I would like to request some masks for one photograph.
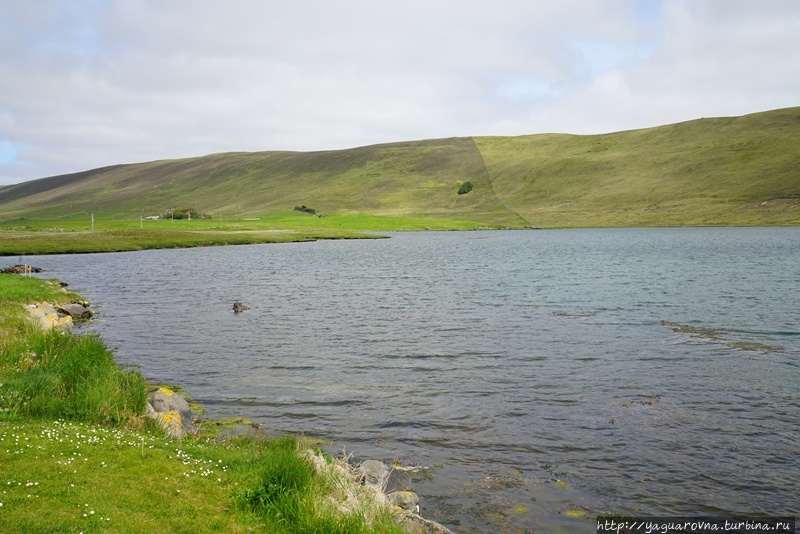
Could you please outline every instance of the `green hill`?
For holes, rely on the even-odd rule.
[[[775,225],[800,224],[800,107],[729,118],[703,119],[659,127],[599,135],[542,134],[517,137],[473,137],[394,143],[338,151],[230,153],[194,158],[114,166],[67,175],[50,177],[0,188],[0,222],[21,218],[54,220],[85,216],[88,211],[99,217],[133,218],[164,213],[171,209],[191,208],[216,218],[251,218],[305,205],[327,214],[364,214],[426,219],[450,219],[497,225],[553,227],[691,225]],[[474,186],[468,194],[457,194],[461,185],[468,180]]]

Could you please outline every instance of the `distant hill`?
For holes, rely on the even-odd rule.
[[[515,137],[471,137],[392,143],[337,151],[226,153],[202,157],[113,166],[73,174],[50,177],[0,188],[0,222],[23,217],[45,219],[77,217],[93,211],[99,217],[135,217],[159,214],[169,209],[193,208],[203,213],[250,217],[303,204],[324,213],[387,215],[503,222],[513,226],[570,227],[575,226],[770,225],[800,224],[800,108],[789,108],[739,117],[702,119],[646,129],[597,135],[540,134]],[[473,184],[470,193],[457,194],[464,181]]]

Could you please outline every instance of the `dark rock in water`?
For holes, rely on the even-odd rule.
[[[91,318],[94,314],[94,311],[89,308],[77,303],[73,303],[71,304],[67,304],[60,307],[56,310],[70,316],[75,320],[83,320]]]
[[[0,272],[4,273],[13,274],[19,274],[40,273],[44,270],[40,268],[22,264],[17,264],[4,269],[0,270]]]
[[[238,302],[234,302],[233,307],[234,314],[235,313],[240,313],[244,311],[249,310],[250,308],[237,301]]]

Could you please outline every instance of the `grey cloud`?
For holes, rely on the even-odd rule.
[[[37,3],[0,1],[0,31],[0,53],[0,174],[0,184],[119,163],[183,157],[230,150],[333,149],[381,142],[461,135],[512,135],[550,131],[598,132],[648,126],[715,114],[737,114],[796,104],[799,74],[790,57],[798,47],[798,8],[794,2],[633,1],[615,0],[544,2],[506,0],[490,3],[412,0],[391,4],[364,0],[275,2],[245,0],[223,3],[206,0],[155,2],[140,0],[100,0],[72,3],[43,0]],[[10,146],[16,149],[17,161],[9,161]]]

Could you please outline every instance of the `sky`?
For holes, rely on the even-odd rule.
[[[400,1],[371,0],[0,0],[0,186],[116,164],[199,156],[217,152],[281,150],[333,150],[389,142],[447,137],[549,133],[595,134],[655,126],[704,117],[733,116],[800,105],[800,2],[793,0],[409,0]]]

